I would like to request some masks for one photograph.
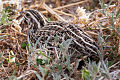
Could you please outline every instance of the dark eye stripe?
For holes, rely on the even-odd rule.
[[[40,23],[41,27],[44,26],[45,22],[44,18],[43,20],[43,15],[38,12],[34,10],[26,10],[33,16],[33,18],[34,16],[37,21],[37,23]]]
[[[40,16],[43,16],[36,11],[34,10],[28,10],[33,16],[34,14],[34,17],[38,20],[36,21],[40,22],[42,22],[40,21],[44,19]]]
[[[38,22],[39,20],[39,19],[36,14],[33,10],[28,10],[37,20]]]
[[[44,20],[42,16],[43,16],[43,15],[36,11],[33,11],[34,14],[36,14],[36,17],[38,21],[39,21],[42,26],[44,25]]]

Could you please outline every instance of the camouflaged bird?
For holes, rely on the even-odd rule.
[[[61,43],[65,40],[65,41],[69,39],[71,40],[71,43],[68,48],[68,54],[70,54],[74,52],[73,57],[74,58],[78,57],[79,56],[83,55],[94,56],[92,55],[98,56],[98,52],[99,50],[97,45],[95,41],[83,30],[77,25],[75,24],[71,24],[66,22],[58,21],[49,21],[45,20],[44,16],[38,11],[36,10],[27,10],[23,13],[24,18],[28,25],[28,32],[27,36],[29,37],[30,43],[31,44],[33,45],[31,46],[35,46],[36,40],[37,42],[40,37],[42,38],[39,41],[42,46],[36,47],[39,48],[43,48],[43,45],[45,45],[47,40],[47,46],[46,48],[47,50],[52,52],[54,48],[56,48],[58,52],[60,50],[60,46],[55,44],[55,38],[57,37],[56,43]],[[64,40],[63,39],[64,36]]]

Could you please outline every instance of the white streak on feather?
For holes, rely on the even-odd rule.
[[[77,35],[73,32],[72,31],[71,29],[67,28],[69,31],[77,37],[81,39],[84,43],[89,45],[95,48],[97,47],[87,42],[81,37]]]
[[[29,13],[32,18],[32,20],[33,18],[38,25],[38,28],[42,28],[40,26],[40,24],[34,16],[33,14],[28,11],[27,10],[28,15]]]

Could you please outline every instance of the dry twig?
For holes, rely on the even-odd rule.
[[[59,6],[61,7],[54,8],[54,10],[61,9],[68,7],[69,7],[81,4],[89,1],[87,0],[83,1],[82,1],[75,3],[70,4],[63,6]]]

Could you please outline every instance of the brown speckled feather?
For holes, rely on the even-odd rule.
[[[24,17],[25,19],[28,23],[29,27],[28,34],[30,41],[30,43],[34,46],[39,37],[42,36],[42,37],[39,42],[42,44],[40,45],[45,45],[45,41],[49,38],[47,45],[47,49],[52,51],[52,49],[49,49],[55,47],[59,50],[59,45],[56,45],[54,41],[56,36],[59,38],[57,40],[56,43],[62,43],[63,41],[63,37],[64,35],[64,40],[71,39],[72,41],[68,49],[69,54],[70,53],[75,52],[74,56],[85,55],[90,55],[88,56],[94,55],[98,55],[98,47],[94,40],[83,30],[77,25],[59,21],[55,22],[49,22],[45,20],[43,15],[39,12],[35,10],[27,10],[26,12],[25,10]]]

